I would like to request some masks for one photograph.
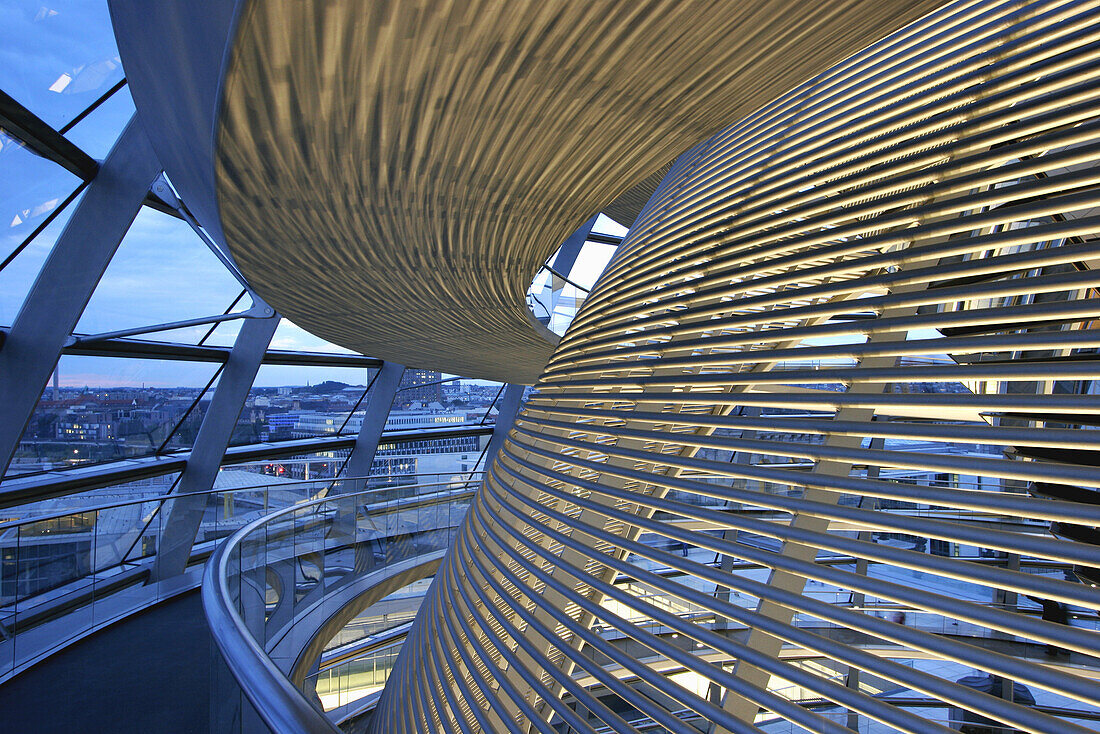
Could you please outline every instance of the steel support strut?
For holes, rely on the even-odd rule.
[[[179,494],[199,492],[212,487],[239,416],[280,317],[270,318],[246,320],[242,326],[201,425],[193,448],[175,490]],[[165,521],[157,554],[154,580],[161,580],[182,573],[185,569],[206,505],[206,497],[189,497],[174,502]]]
[[[353,477],[365,477],[369,474],[388,415],[405,369],[403,365],[387,361],[383,364],[368,398],[364,418],[354,446],[345,467],[344,476]],[[339,485],[334,491],[339,492]]]
[[[160,172],[160,166],[141,124],[133,117],[118,139],[76,208],[35,281],[0,349],[0,475],[7,469],[31,416],[67,341],[115,252],[139,210],[152,182]]]

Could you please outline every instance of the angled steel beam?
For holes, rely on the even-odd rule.
[[[566,239],[562,245],[554,261],[552,270],[557,271],[564,279],[568,279],[571,270],[575,263],[599,216],[598,212]]]
[[[113,331],[89,335],[73,336],[68,340],[67,346],[92,343],[112,339],[118,339],[186,328],[195,326],[214,325],[229,321],[247,318],[267,318],[272,310],[263,303],[254,306],[248,310],[236,313],[215,315]]]
[[[598,243],[611,245],[616,247],[622,243],[623,238],[618,236],[595,232],[590,232],[587,237],[587,240]]]
[[[520,384],[508,384],[501,401],[492,437],[486,450],[484,465],[486,471],[491,466],[513,425],[521,404],[525,386]]]
[[[378,375],[375,379],[373,388],[367,399],[366,412],[354,447],[345,465],[344,475],[352,477],[365,477],[369,474],[388,415],[405,369],[403,365],[387,361],[383,365]]]
[[[0,126],[6,133],[22,142],[29,150],[60,165],[84,180],[89,180],[96,176],[99,164],[86,153],[5,92],[0,91]]]
[[[243,324],[200,428],[185,468],[175,489],[175,493],[186,494],[208,489],[213,485],[234,428],[269,343],[280,320],[275,316],[267,319],[249,319]],[[165,524],[153,577],[155,582],[184,572],[205,506],[205,498],[188,497],[174,503]]]
[[[73,189],[67,197],[53,208],[23,240],[0,261],[0,271],[7,267],[17,257],[63,212],[67,210],[68,206],[82,193],[89,183],[84,181]]]
[[[0,509],[18,506],[22,504],[68,495],[87,490],[110,486],[152,477],[163,476],[183,469],[186,462],[186,455],[157,456],[152,455],[135,459],[126,459],[99,465],[79,466],[61,470],[11,477],[0,482]]]
[[[57,130],[62,136],[72,129],[83,120],[124,87],[127,83],[126,79],[122,78],[82,111],[76,115]]]
[[[185,220],[180,211],[167,203],[159,196],[151,190],[144,201],[144,205],[180,220]]]
[[[160,167],[141,125],[132,118],[63,230],[6,337],[0,355],[0,476],[8,466],[37,402],[53,371],[64,346],[119,244],[140,208],[151,183],[159,173]]]
[[[570,285],[586,293],[589,292],[589,289],[581,286],[567,277],[561,272],[554,267],[547,265],[546,264],[545,269],[562,280],[568,285]],[[575,253],[574,254],[574,260],[575,258]]]
[[[200,345],[124,338],[77,341],[63,349],[64,354],[129,358],[156,359],[225,363],[231,352],[231,347]],[[364,368],[379,367],[383,364],[382,360],[357,354],[339,354],[319,352],[304,352],[270,349],[264,354],[263,363],[288,366],[315,366]],[[4,329],[0,329],[0,344],[6,333]]]

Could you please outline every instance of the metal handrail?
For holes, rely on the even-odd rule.
[[[212,635],[228,666],[249,700],[269,727],[277,734],[335,734],[341,731],[312,705],[275,664],[248,630],[234,606],[228,585],[229,561],[233,551],[253,532],[269,523],[292,513],[337,500],[374,492],[381,488],[373,488],[368,490],[317,499],[270,513],[240,528],[218,546],[204,570],[202,586],[202,602]],[[433,504],[473,496],[475,491],[465,488],[460,491],[415,496],[389,504],[389,508]],[[452,484],[447,481],[426,487]]]
[[[310,675],[322,673],[337,666],[357,659],[367,654],[391,647],[403,642],[412,625],[411,620],[370,635],[362,639],[356,640],[324,654],[316,672]]]
[[[126,568],[136,573],[144,573],[143,566],[147,569],[155,554],[128,560],[130,553],[163,510],[165,502],[192,497],[238,495],[272,490],[292,492],[306,485],[317,485],[317,491],[329,491],[336,482],[359,482],[382,477],[347,477],[294,481],[276,485],[259,484],[246,487],[214,488],[198,492],[160,495],[118,501],[0,523],[0,537],[11,539],[13,534],[18,538],[22,528],[78,515],[97,513],[96,520],[86,528],[68,531],[72,534],[84,537],[97,535],[98,512],[147,504],[157,506],[135,520],[134,529],[138,531],[128,550],[120,554],[117,561],[100,567],[91,567],[85,574],[64,579],[46,588],[36,589],[23,596],[15,596],[0,609],[6,614],[17,608],[21,610],[19,617],[22,627],[32,627],[38,624],[36,615],[42,614],[42,619],[52,619],[51,609],[61,600],[64,605],[81,607],[99,602],[121,589],[128,588],[126,584],[113,584],[127,575]],[[407,480],[441,476],[440,471],[401,475],[402,484],[380,484],[365,491],[380,492],[410,485]],[[209,539],[194,544],[191,557],[205,560],[213,541]],[[462,479],[450,480],[466,484],[480,480],[481,473],[461,472]],[[95,596],[82,597],[88,593],[90,583],[96,590]],[[18,637],[19,631],[10,628],[5,631],[14,637]],[[26,609],[36,610],[28,616]],[[300,501],[290,507],[300,507]],[[234,528],[240,521],[230,523]]]

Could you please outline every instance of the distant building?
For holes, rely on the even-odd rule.
[[[313,412],[291,411],[283,413],[268,413],[266,416],[266,424],[268,433],[272,435],[293,431],[297,431],[299,423],[302,419],[308,416],[311,418],[315,415]]]
[[[397,396],[397,402],[402,405],[407,405],[413,402],[418,402],[424,405],[434,402],[442,403],[444,399],[442,389],[440,372],[431,370],[408,368],[404,371]]]
[[[330,412],[322,413],[304,413],[299,415],[295,423],[290,426],[293,430],[296,438],[333,434],[338,433],[345,422],[346,414]],[[362,421],[362,414],[355,414],[347,421],[346,432],[357,433]]]
[[[274,430],[276,425],[286,427],[288,422],[284,416],[297,415],[297,420],[289,425],[296,437],[306,437],[338,433],[343,425],[345,434],[357,434],[361,428],[366,411],[358,411],[349,417],[344,412],[323,412],[274,415],[268,417],[269,429]],[[463,424],[469,421],[467,413],[444,412],[440,411],[433,412],[417,410],[392,410],[387,417],[385,430],[424,428],[432,428]],[[279,419],[276,423],[272,423],[272,419]]]
[[[413,411],[409,410],[391,410],[387,418],[385,426],[386,430],[399,429],[422,428],[433,428],[466,423],[466,413]]]
[[[97,441],[114,439],[116,435],[114,423],[96,416],[86,415],[72,415],[62,417],[56,424],[56,438],[67,441]]]

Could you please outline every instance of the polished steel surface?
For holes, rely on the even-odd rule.
[[[501,0],[346,3],[309,0],[243,2],[225,74],[214,152],[220,225],[237,264],[259,293],[287,318],[329,341],[387,360],[469,376],[531,384],[553,349],[525,309],[524,293],[540,265],[577,226],[687,148],[789,88],[938,4],[936,0],[859,1],[816,3],[787,0],[688,2],[621,1],[507,2]]]
[[[375,732],[454,731],[689,731],[687,720],[710,722],[711,732],[861,731],[946,732],[965,714],[1005,731],[1093,732],[1071,712],[1100,708],[1100,592],[1094,584],[1100,566],[1099,433],[1100,263],[1100,8],[1093,2],[984,0],[952,3],[788,91],[680,156],[653,195],[559,345],[505,442],[414,625],[371,723]],[[965,680],[976,672],[1009,687],[983,690]],[[878,695],[895,689],[930,706],[909,706]],[[1047,615],[1048,604],[1073,614]]]

